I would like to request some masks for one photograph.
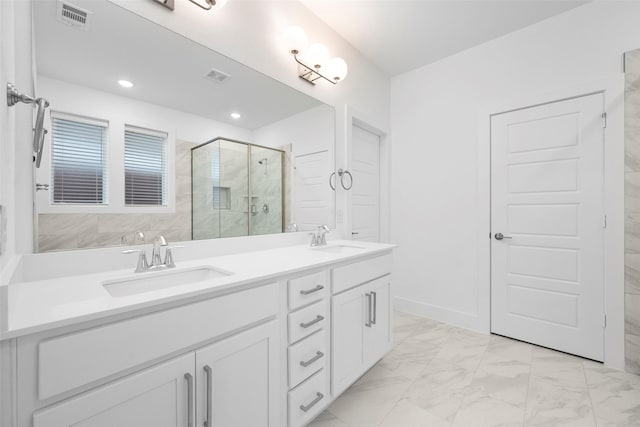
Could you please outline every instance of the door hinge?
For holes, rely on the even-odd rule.
[[[602,127],[605,128],[607,127],[607,113],[605,112],[603,113],[602,114],[603,123]]]
[[[606,314],[603,314],[603,318],[602,327],[605,328],[606,328],[607,324],[607,318]]]
[[[607,214],[603,215],[603,221],[602,226],[605,230],[607,227],[607,215],[605,215]]]

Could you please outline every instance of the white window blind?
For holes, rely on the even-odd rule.
[[[108,122],[52,113],[52,172],[53,180],[52,203],[57,204],[107,204],[107,181],[106,176],[107,160],[107,132]]]
[[[125,205],[142,205],[165,206],[167,199],[167,133],[127,126],[125,130]]]

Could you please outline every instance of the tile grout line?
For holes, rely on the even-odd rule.
[[[529,361],[529,372],[527,384],[527,390],[525,398],[525,404],[524,408],[522,426],[525,427],[526,424],[527,410],[529,402],[529,395],[531,383],[532,372],[533,358],[533,354],[534,348],[532,345],[530,351],[531,353]]]
[[[597,420],[595,407],[592,396],[591,391],[591,387],[589,386],[589,382],[587,377],[585,368],[584,363],[586,362],[582,361],[581,360],[581,365],[583,373],[583,375],[585,379],[585,383],[587,387],[587,391],[589,396],[589,400],[591,405],[592,413],[594,420],[594,425],[597,427],[598,425],[598,420]]]

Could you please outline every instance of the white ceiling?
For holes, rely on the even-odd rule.
[[[108,1],[82,0],[71,0],[70,4],[91,11],[91,22],[86,31],[59,22],[56,18],[56,0],[34,1],[35,40],[36,58],[38,74],[103,91],[183,111],[249,129],[255,129],[283,119],[321,104],[315,99],[224,56],[130,12]],[[232,76],[221,84],[204,77],[214,67]],[[128,79],[136,85],[131,89],[124,89],[117,84],[118,79]],[[241,119],[236,121],[228,115],[234,111],[241,113]]]
[[[433,62],[556,15],[588,2],[577,0],[499,0],[495,1],[479,0],[301,0],[309,9],[386,73],[394,76]]]

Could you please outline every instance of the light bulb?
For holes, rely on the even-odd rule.
[[[135,85],[131,82],[123,79],[124,80],[118,80],[119,85],[125,88],[130,88],[134,86]]]
[[[305,49],[308,43],[308,39],[306,34],[302,28],[297,26],[291,26],[285,30],[284,39],[288,51],[294,54],[298,54]]]
[[[327,64],[325,74],[330,78],[337,82],[338,81],[344,80],[348,72],[348,67],[346,63],[343,59],[339,57],[335,57],[330,60]]]
[[[318,68],[326,64],[329,58],[329,53],[327,48],[323,44],[319,43],[313,43],[307,50],[304,54],[304,58],[307,64],[316,68]]]

